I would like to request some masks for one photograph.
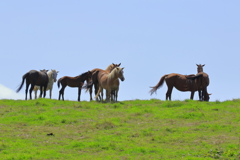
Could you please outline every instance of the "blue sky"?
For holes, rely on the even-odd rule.
[[[166,83],[153,96],[149,94],[150,86],[154,86],[163,75],[171,73],[188,74],[197,74],[197,64],[205,64],[204,71],[209,74],[210,80],[208,91],[211,95],[211,101],[218,100],[222,101],[240,98],[240,66],[239,61],[240,45],[240,24],[239,20],[240,10],[240,1],[235,0],[229,1],[213,0],[209,1],[205,0],[175,0],[171,1],[161,0],[146,1],[142,0],[90,1],[75,0],[66,1],[60,0],[44,1],[7,1],[3,0],[0,6],[0,51],[1,59],[0,98],[24,98],[25,85],[18,95],[5,94],[5,90],[15,91],[22,80],[22,75],[30,70],[55,69],[59,71],[58,78],[65,76],[76,76],[91,69],[98,68],[105,69],[110,63],[121,63],[124,68],[125,81],[120,83],[119,100],[149,99],[154,98],[165,100],[165,94],[167,90]],[[181,92],[174,89],[172,95],[172,100],[182,100],[189,99],[191,92]],[[65,92],[65,99],[72,100],[77,100],[77,88],[66,87]],[[57,100],[59,88],[54,83],[53,98]],[[81,100],[89,100],[89,94],[82,91]],[[193,99],[198,100],[197,92]]]

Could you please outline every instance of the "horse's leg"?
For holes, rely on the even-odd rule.
[[[52,88],[49,89],[49,95],[51,100],[52,94]]]
[[[194,95],[195,91],[193,90],[192,89],[190,99],[193,100]]]
[[[111,98],[111,88],[107,90],[106,93],[106,101],[109,102],[111,101],[110,96]]]
[[[34,88],[35,99],[37,99],[37,93],[38,89],[36,88]]]
[[[46,96],[46,93],[47,85],[45,85],[44,87],[44,91],[43,95],[44,93],[43,98],[47,97]]]
[[[26,83],[25,98],[25,100],[27,100],[27,96],[29,85],[29,83]]]
[[[62,93],[61,91],[62,97],[63,102],[64,100],[64,91],[66,86],[62,88]]]
[[[119,89],[117,88],[115,92],[115,100],[117,103],[118,93]]]
[[[78,87],[78,101],[80,102],[81,89],[83,87],[79,86],[81,87]]]
[[[42,98],[42,96],[43,90],[42,92],[43,87],[42,89],[43,86],[41,84],[40,89],[40,93],[39,98]]]
[[[89,89],[90,99],[91,102],[92,100],[92,85]]]
[[[168,89],[166,93],[166,100],[168,100],[168,98],[171,102],[171,97],[173,86],[168,86]]]
[[[66,86],[62,86],[62,87],[59,92],[59,101],[61,99],[61,95],[62,95],[62,99],[64,102],[64,90]]]
[[[29,91],[30,99],[32,99],[32,91],[35,85],[36,84],[31,84],[30,90]]]
[[[201,89],[198,89],[199,99],[199,101],[202,101],[203,98],[202,91]]]

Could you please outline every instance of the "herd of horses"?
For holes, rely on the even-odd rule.
[[[90,96],[90,101],[93,101],[92,95],[92,91],[93,85],[95,90],[95,100],[103,102],[103,89],[107,90],[106,91],[106,101],[109,102],[110,101],[117,102],[118,94],[120,83],[119,79],[124,82],[125,78],[123,72],[124,67],[120,68],[121,63],[117,64],[111,63],[105,70],[97,68],[91,70],[83,73],[75,77],[64,76],[57,80],[57,75],[59,71],[53,70],[53,69],[49,71],[44,69],[39,71],[35,70],[31,70],[22,76],[22,81],[19,87],[16,92],[19,92],[23,86],[25,80],[26,81],[25,100],[27,100],[28,90],[30,83],[31,85],[29,92],[30,99],[32,99],[32,92],[34,89],[35,95],[35,100],[37,97],[37,91],[40,90],[40,94],[39,97],[46,97],[46,91],[49,90],[50,96],[50,100],[52,95],[52,90],[54,82],[57,82],[58,89],[60,87],[58,100],[64,100],[64,91],[67,86],[72,87],[78,87],[78,101],[80,101],[81,90],[84,89],[89,92]],[[207,88],[209,84],[209,77],[207,73],[203,72],[203,67],[206,65],[197,64],[197,70],[198,72],[195,76],[194,74],[188,75],[184,75],[173,73],[162,76],[160,80],[150,91],[151,95],[159,89],[163,84],[165,80],[168,88],[166,95],[166,100],[171,100],[171,95],[173,87],[180,91],[190,91],[191,93],[190,99],[193,99],[195,91],[198,91],[200,101],[209,101],[209,95],[207,91]],[[85,84],[84,82],[88,82]]]

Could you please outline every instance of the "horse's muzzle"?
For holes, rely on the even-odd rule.
[[[121,81],[124,81],[125,80],[124,76],[122,79],[121,77]]]

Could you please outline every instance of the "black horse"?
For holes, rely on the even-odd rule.
[[[40,97],[42,97],[42,87],[44,87],[44,93],[43,97],[45,98],[46,94],[46,90],[49,80],[47,73],[48,70],[43,69],[45,70],[40,70],[40,72],[35,70],[31,70],[25,74],[24,74],[22,78],[22,82],[20,86],[17,90],[16,92],[19,92],[21,89],[24,83],[25,78],[26,79],[26,83],[25,100],[27,100],[27,96],[28,90],[29,85],[31,84],[30,90],[29,91],[30,99],[32,99],[32,94],[31,96],[32,90],[33,90],[35,85],[40,86]]]

